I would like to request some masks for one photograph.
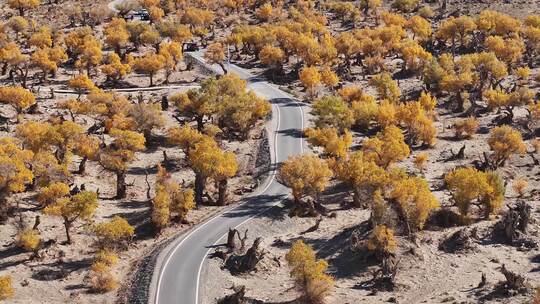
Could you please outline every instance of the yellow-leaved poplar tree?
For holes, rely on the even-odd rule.
[[[317,87],[321,84],[322,78],[321,80],[321,75],[317,67],[312,66],[310,67],[306,67],[300,70],[299,76],[301,84],[305,87],[309,97],[312,98],[316,95],[316,91]]]
[[[158,229],[162,229],[168,225],[172,216],[175,215],[178,221],[185,221],[189,211],[195,208],[195,204],[194,191],[191,189],[182,189],[180,185],[172,179],[169,173],[160,165],[158,165],[158,169],[155,186],[155,196],[153,200],[152,221]]]
[[[98,239],[98,247],[103,248],[112,249],[125,248],[134,234],[135,228],[129,224],[127,220],[119,216],[114,216],[110,221],[106,222],[99,223],[94,225],[93,230]]]
[[[298,206],[302,206],[302,198],[307,195],[311,196],[313,198],[318,202],[321,193],[327,186],[333,174],[328,165],[327,162],[314,155],[303,154],[305,155],[292,156],[287,159],[280,168],[278,175],[280,179],[287,187],[291,188],[294,200]]]
[[[124,130],[112,129],[110,134],[114,139],[113,143],[106,148],[100,155],[100,164],[106,169],[115,173],[116,175],[116,198],[121,199],[125,198],[127,187],[125,179],[129,163],[135,160],[135,152],[145,149],[145,139],[143,135],[134,131]]]
[[[21,87],[4,86],[0,88],[0,103],[10,104],[16,111],[19,114],[23,112],[23,111],[36,103],[35,95],[28,90]]]
[[[68,81],[68,87],[73,88],[78,95],[79,99],[83,93],[90,91],[94,89],[95,89],[95,85],[91,79],[89,79],[87,75],[83,74],[79,74]]]
[[[368,240],[367,245],[368,250],[375,252],[375,254],[381,258],[387,257],[395,252],[397,248],[397,243],[394,236],[394,231],[390,228],[384,225],[377,225],[373,230]]]
[[[432,211],[440,206],[438,201],[429,188],[428,183],[424,179],[417,177],[406,177],[393,182],[391,193],[390,194],[392,201],[395,202],[398,208],[400,215],[406,224],[407,232],[410,233],[423,229],[425,223]]]
[[[526,151],[526,147],[523,141],[521,134],[516,130],[509,126],[504,126],[497,127],[492,129],[490,133],[490,137],[488,139],[488,144],[493,152],[493,156],[496,166],[503,166],[506,161],[514,154],[522,154]]]
[[[335,96],[326,96],[316,100],[313,104],[311,112],[315,118],[314,121],[316,127],[321,128],[334,127],[341,133],[350,128],[354,123],[354,113],[349,106],[341,97]]]
[[[225,48],[222,43],[217,42],[209,45],[204,54],[204,57],[208,64],[218,64],[221,68],[222,69],[224,74],[225,74],[229,73],[225,67],[224,62],[226,58],[226,52]]]
[[[35,229],[23,229],[17,236],[16,245],[20,248],[25,249],[23,250],[31,252],[36,256],[41,244],[41,239],[39,231]]]
[[[8,0],[7,2],[10,8],[17,10],[18,10],[20,16],[24,16],[26,11],[33,9],[39,6],[41,2],[40,0]]]
[[[8,199],[13,193],[19,193],[25,191],[27,185],[32,183],[34,175],[30,167],[33,156],[33,152],[28,150],[22,149],[17,141],[11,138],[0,138],[0,168],[4,168],[0,172],[0,219],[4,219],[8,210],[9,210]]]
[[[0,301],[3,301],[9,299],[14,296],[14,291],[12,285],[12,281],[11,277],[6,275],[7,276],[0,276]]]
[[[362,148],[367,158],[374,161],[378,165],[384,168],[388,168],[392,164],[405,158],[410,155],[410,149],[404,140],[404,136],[401,130],[395,126],[392,125],[387,127],[373,138],[369,138],[363,142]]]
[[[486,217],[497,212],[501,208],[504,201],[504,197],[505,191],[503,182],[499,175],[494,172],[485,172],[479,171],[474,168],[465,167],[453,170],[445,175],[445,181],[454,202],[457,206],[462,216],[469,217],[470,207],[472,203],[477,202],[484,205]]]
[[[218,198],[217,203],[220,205],[225,205],[227,201],[227,193],[228,179],[236,175],[238,168],[237,160],[234,153],[223,151],[212,138],[207,137],[195,144],[189,152],[188,160],[191,167],[195,174],[195,201],[200,205],[203,201],[203,195],[208,178],[214,180],[218,185]]]
[[[46,207],[43,211],[45,214],[55,216],[62,218],[68,244],[71,244],[72,241],[70,232],[73,225],[77,220],[88,220],[92,218],[98,206],[97,194],[95,192],[87,191],[83,191],[72,196],[58,199]]]
[[[315,252],[311,247],[300,240],[299,240],[294,243],[285,257],[291,269],[290,274],[293,279],[294,279],[296,286],[300,291],[304,300],[308,303],[323,303],[325,299],[330,293],[334,285],[334,281],[333,278],[325,273],[328,266],[328,263],[324,260],[316,258]]]
[[[304,132],[308,139],[308,141],[311,145],[323,147],[325,154],[336,157],[340,158],[346,155],[348,150],[352,144],[352,134],[346,130],[343,135],[340,136],[337,129],[333,128],[307,128]]]
[[[137,73],[145,74],[148,75],[150,82],[150,86],[154,86],[154,76],[161,70],[165,68],[165,60],[166,58],[161,55],[152,52],[148,52],[141,57],[136,58],[134,62],[134,68]]]
[[[332,164],[332,168],[337,178],[350,186],[353,192],[353,202],[355,207],[361,207],[363,202],[370,201],[376,191],[386,186],[389,181],[389,177],[385,170],[379,166],[362,152],[358,151],[359,152],[351,153],[345,158],[343,158]]]

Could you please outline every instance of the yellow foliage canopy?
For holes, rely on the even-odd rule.
[[[318,129],[307,128],[304,132],[307,137],[308,137],[308,141],[311,145],[323,147],[325,154],[332,156],[338,157],[338,158],[346,156],[348,150],[352,144],[352,135],[347,129],[341,137],[338,132],[335,128],[328,128]]]
[[[38,193],[37,199],[41,204],[45,206],[49,205],[53,203],[58,199],[68,196],[70,192],[70,189],[68,185],[62,182],[54,182],[49,185],[40,189]]]
[[[384,225],[377,225],[373,230],[367,243],[368,250],[376,252],[379,256],[386,256],[395,252],[397,248],[397,243],[394,236],[394,231],[390,228],[389,228]]]
[[[41,242],[39,231],[38,231],[34,229],[25,229],[18,234],[16,243],[18,247],[23,249],[27,251],[31,251],[34,252],[38,250]]]
[[[10,138],[0,138],[0,188],[6,193],[0,193],[0,195],[8,195],[12,193],[23,192],[25,189],[25,185],[30,184],[34,177],[32,170],[29,169],[30,163],[34,154],[30,150],[21,149],[15,140]],[[4,203],[1,200],[0,203]]]
[[[445,181],[455,203],[463,216],[468,216],[471,204],[476,201],[484,205],[486,217],[497,212],[501,208],[504,201],[504,194],[505,192],[503,180],[494,172],[482,172],[472,168],[459,168],[447,173],[445,177]]]
[[[4,103],[9,104],[14,107],[17,113],[22,113],[23,110],[35,104],[35,95],[26,89],[19,87],[6,86],[0,88],[0,103]]]
[[[10,276],[0,276],[0,301],[3,301],[8,299],[12,297],[14,293],[12,285],[12,280]]]
[[[431,192],[427,183],[424,179],[417,177],[406,177],[394,182],[390,195],[391,199],[395,201],[407,225],[408,233],[422,229],[430,213],[435,209],[439,207],[439,203],[435,196]]]
[[[321,83],[321,75],[319,71],[316,67],[312,66],[308,67],[306,67],[300,70],[299,77],[302,84],[306,89],[310,97],[311,96],[315,96],[317,86]]]
[[[313,249],[302,241],[299,240],[294,243],[285,257],[291,269],[290,275],[295,281],[298,287],[302,292],[308,303],[321,303],[330,292],[334,284],[334,279],[325,273],[328,266],[328,263],[324,260],[317,260]]]
[[[333,174],[328,165],[325,161],[314,155],[309,155],[305,154],[303,155],[293,156],[286,160],[280,168],[278,175],[281,181],[283,181],[286,185],[292,189],[293,197],[298,204],[304,195],[309,195],[318,200],[321,192],[325,189]]]
[[[362,148],[367,158],[374,161],[378,165],[384,168],[388,168],[392,164],[409,156],[410,152],[409,146],[404,141],[404,137],[402,131],[398,128],[392,125],[387,127],[382,131],[377,134],[375,138],[370,138],[364,141]]]
[[[511,127],[506,125],[491,129],[490,136],[488,139],[488,143],[491,149],[494,153],[495,161],[497,165],[504,165],[505,161],[512,155],[517,153],[520,154],[524,153],[526,151],[526,147],[519,132]]]
[[[115,216],[110,221],[96,224],[93,229],[95,234],[98,238],[100,246],[104,248],[115,248],[124,244],[133,236],[135,228],[129,224],[125,219],[119,216]]]
[[[382,73],[375,76],[369,80],[369,84],[374,87],[375,87],[379,95],[379,98],[388,100],[394,103],[398,103],[401,95],[401,92],[398,85],[396,81],[394,81],[389,73]]]
[[[375,191],[384,187],[389,181],[389,177],[385,170],[377,165],[374,161],[366,157],[363,152],[359,151],[348,155],[349,156],[332,163],[332,167],[338,179],[348,184],[352,187],[354,193],[353,198],[355,206],[360,207],[363,202],[371,200]]]

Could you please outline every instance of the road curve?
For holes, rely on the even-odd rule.
[[[255,195],[246,198],[235,208],[218,215],[194,228],[191,232],[181,236],[173,242],[160,253],[152,279],[150,288],[149,303],[162,304],[201,304],[200,284],[204,283],[201,275],[207,255],[215,244],[223,243],[225,234],[230,227],[238,227],[264,211],[278,204],[290,193],[289,189],[277,181],[275,177],[277,165],[292,155],[303,153],[304,143],[301,134],[304,124],[304,106],[288,94],[264,80],[253,76],[250,72],[235,65],[230,65],[228,70],[246,80],[249,88],[272,103],[273,116],[267,128],[271,153],[272,165],[267,179],[257,190]],[[195,52],[188,55],[199,61],[205,63],[201,52]],[[216,73],[221,73],[221,69],[217,66],[208,66]]]

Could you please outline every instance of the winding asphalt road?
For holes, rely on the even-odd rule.
[[[249,88],[272,103],[273,118],[268,124],[267,128],[271,153],[272,164],[268,177],[257,190],[256,194],[243,200],[240,205],[205,222],[186,234],[179,237],[160,253],[151,283],[149,303],[162,304],[201,304],[200,286],[205,282],[201,276],[207,255],[212,249],[214,245],[224,243],[225,234],[230,227],[238,227],[270,208],[280,203],[289,193],[289,189],[276,180],[276,171],[277,165],[292,155],[303,153],[304,143],[301,134],[304,127],[304,106],[288,94],[263,79],[259,79],[246,70],[234,65],[229,65],[228,70],[246,80]],[[188,55],[199,61],[205,63],[201,52],[195,52]],[[221,73],[221,69],[217,66],[206,66],[215,73]]]

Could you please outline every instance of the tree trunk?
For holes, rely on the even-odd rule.
[[[115,51],[122,60],[124,59],[124,57],[121,51],[121,49],[119,45],[118,44],[115,48]]]
[[[66,153],[65,149],[64,149],[60,147],[60,148],[57,149],[54,154],[55,156],[55,157],[59,163],[63,163],[65,158]]]
[[[462,97],[460,92],[458,92],[456,97],[457,99],[457,105],[456,112],[463,112],[464,110],[464,104],[465,102],[463,98]]]
[[[149,130],[148,128],[143,131],[143,135],[145,139],[145,146],[148,147],[150,146],[151,139],[152,135],[151,137],[152,132],[150,128]]]
[[[503,264],[500,271],[505,277],[506,281],[504,285],[504,286],[508,291],[508,289],[513,290],[526,290],[526,280],[523,276],[513,272],[509,271],[505,266],[505,264]]]
[[[439,16],[443,16],[446,12],[447,6],[447,0],[443,0],[440,2],[442,2],[440,6],[439,12]]]
[[[195,194],[195,201],[197,205],[201,205],[203,202],[203,194],[205,186],[205,179],[200,173],[196,172],[195,175],[195,190],[194,188]]]
[[[225,67],[223,63],[218,63],[222,70],[223,70],[224,74],[227,74],[228,72]]]
[[[151,74],[149,75],[150,81],[150,85],[152,88],[153,84],[153,74]]]
[[[235,237],[238,232],[236,229],[231,229],[230,227],[228,232],[227,239],[227,248],[232,252],[236,249],[237,245],[235,239]]]
[[[66,236],[67,242],[67,244],[72,244],[70,233],[71,222],[70,222],[66,219],[64,219],[64,224]]]
[[[196,119],[197,126],[197,130],[200,132],[202,132],[204,127],[203,116],[198,116]]]
[[[126,174],[125,171],[120,171],[116,172],[117,177],[116,196],[117,199],[122,199],[126,197],[126,189],[127,187],[125,181]]]
[[[24,71],[23,70],[22,81],[22,87],[26,89],[27,89],[27,81],[29,68],[27,64]]]
[[[34,223],[32,230],[38,230],[38,228],[41,222],[40,219],[40,215],[36,215]]]
[[[264,258],[265,252],[259,249],[261,239],[260,237],[255,239],[251,247],[247,251],[244,255],[233,255],[227,260],[225,264],[227,269],[228,269],[234,274],[244,273],[249,272],[254,270],[259,262]]]
[[[79,165],[79,167],[77,173],[78,174],[84,175],[85,174],[86,164],[86,163],[88,159],[88,157],[84,156],[86,157],[83,157]]]
[[[2,192],[5,193],[3,189],[0,189],[1,190],[3,190],[0,193],[0,223],[3,222],[8,219],[8,215],[10,207],[7,199],[6,195],[2,194]]]
[[[163,95],[161,101],[161,105],[162,111],[167,111],[169,107],[169,104],[168,99],[166,95]]]
[[[362,205],[360,197],[360,192],[357,190],[353,190],[353,203],[354,207],[360,208]]]
[[[218,186],[218,205],[221,206],[225,206],[227,202],[227,196],[228,198],[227,192],[228,180],[226,179],[222,179],[224,180],[219,181]]]

